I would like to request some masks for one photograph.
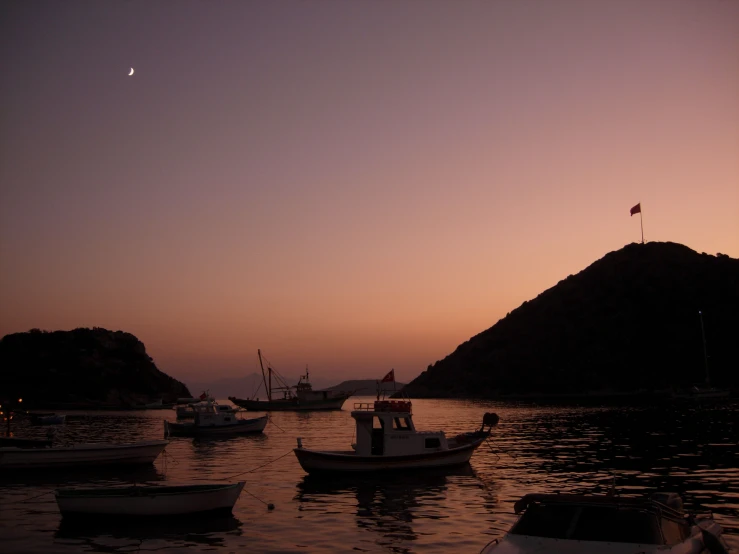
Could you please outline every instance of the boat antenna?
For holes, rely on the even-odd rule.
[[[710,376],[709,372],[707,355],[706,344],[702,314],[702,311],[699,310],[699,315],[701,327],[701,331],[703,348],[704,360],[705,368],[706,384],[710,387]]]

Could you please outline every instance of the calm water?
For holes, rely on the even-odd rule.
[[[450,434],[478,428],[484,411],[495,411],[502,417],[491,446],[484,445],[474,455],[469,467],[450,471],[367,478],[315,479],[304,474],[291,451],[300,435],[306,448],[348,449],[355,429],[348,411],[355,402],[373,400],[352,398],[342,412],[274,413],[264,435],[216,440],[173,439],[163,455],[149,468],[93,470],[0,475],[0,549],[4,552],[347,552],[478,552],[491,539],[502,536],[514,521],[513,503],[527,492],[582,492],[607,489],[614,480],[621,495],[640,495],[657,489],[682,493],[687,510],[712,513],[727,531],[727,543],[739,551],[739,404],[669,404],[647,407],[555,407],[444,400],[414,400],[414,419],[418,429],[442,429]],[[247,481],[232,516],[162,524],[156,522],[88,527],[70,526],[62,522],[51,490],[58,485],[118,484],[149,480],[176,483],[229,479]],[[68,412],[67,423],[59,428],[58,443],[105,441],[128,442],[162,437],[162,418],[174,420],[173,410],[137,412]],[[43,436],[44,428],[16,426],[17,435]],[[276,509],[269,511],[265,503],[273,503]]]

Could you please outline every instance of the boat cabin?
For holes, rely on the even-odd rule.
[[[427,453],[448,449],[448,443],[443,431],[435,431],[421,432],[416,430],[412,421],[411,401],[379,400],[372,403],[356,403],[350,415],[356,420],[356,442],[354,448],[357,456],[403,456]]]
[[[214,401],[208,400],[200,403],[187,405],[187,409],[192,412],[192,417],[196,426],[211,426],[230,425],[237,421],[236,410],[230,406],[223,405],[219,405]]]

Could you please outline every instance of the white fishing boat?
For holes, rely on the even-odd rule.
[[[326,472],[367,472],[447,467],[467,463],[474,452],[490,434],[492,427],[498,423],[498,416],[493,413],[485,413],[482,426],[479,430],[447,438],[443,431],[417,431],[412,420],[412,403],[408,400],[378,400],[373,403],[357,403],[351,414],[356,423],[356,442],[350,451],[330,451],[310,450],[303,447],[301,438],[297,438],[298,446],[294,451],[301,466],[307,473]]]
[[[503,539],[493,541],[484,547],[481,554],[539,554],[543,553],[568,554],[668,554],[724,554],[728,550],[721,537],[723,530],[710,516],[693,516],[684,513],[681,499],[676,493],[657,493],[648,498],[622,498],[608,495],[528,494],[515,504],[515,513],[522,514]]]
[[[128,465],[152,463],[167,445],[169,441],[163,440],[154,440],[127,444],[92,443],[58,447],[40,448],[0,447],[0,469],[42,469],[60,467],[95,466],[106,464]]]
[[[150,485],[107,488],[89,488],[85,489],[67,488],[57,489],[55,493],[58,506],[63,517],[83,516],[87,518],[93,516],[181,516],[199,513],[222,511],[230,513],[246,482],[241,481],[233,484],[206,484],[184,485]]]
[[[237,413],[233,408],[223,409],[213,398],[209,397],[204,401],[188,405],[187,409],[191,411],[192,422],[173,423],[165,420],[164,425],[165,436],[221,436],[260,433],[264,430],[269,420],[267,415],[261,417],[248,419],[238,417]]]
[[[347,399],[354,394],[354,391],[313,390],[310,382],[308,368],[295,386],[289,386],[282,376],[268,364],[266,371],[263,363],[261,350],[257,350],[267,399],[262,401],[257,398],[243,399],[231,396],[227,398],[236,405],[248,410],[261,411],[305,411],[328,410],[340,410]]]

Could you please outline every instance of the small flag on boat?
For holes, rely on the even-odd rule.
[[[204,391],[199,397],[199,398],[201,401],[206,399],[207,397],[207,395]]]
[[[393,369],[385,375],[381,381],[382,382],[393,382],[395,381],[394,374],[394,369]]]
[[[631,208],[630,211],[630,215],[633,216],[634,214],[641,213],[641,209],[640,204],[639,202],[638,204]]]

